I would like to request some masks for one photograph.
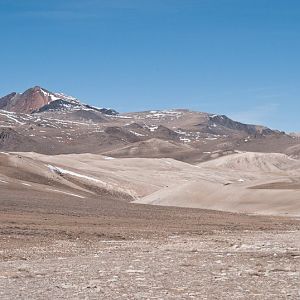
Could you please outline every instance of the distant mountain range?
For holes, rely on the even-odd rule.
[[[209,113],[190,111],[186,109],[157,110],[120,114],[115,109],[99,108],[83,103],[76,98],[60,93],[52,92],[36,85],[22,93],[14,92],[0,98],[0,151],[33,151],[48,154],[75,153],[97,153],[115,157],[169,157],[184,161],[195,163],[211,159],[220,156],[231,154],[237,151],[276,152],[286,153],[294,157],[298,157],[300,140],[298,134],[291,135],[259,125],[244,124],[233,120],[224,115],[218,115]]]

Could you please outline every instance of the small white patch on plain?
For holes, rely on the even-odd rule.
[[[33,186],[31,184],[25,183],[21,183],[22,185],[27,186]]]
[[[3,180],[0,180],[0,183],[3,183],[8,184],[8,182]]]
[[[244,179],[238,179],[238,182],[242,182],[241,183],[245,181]]]
[[[0,154],[9,155],[9,153],[5,152],[0,152]]]
[[[131,131],[129,132],[137,136],[145,136],[145,135],[138,133],[134,131]]]
[[[217,138],[215,137],[208,137],[204,139],[208,140],[217,140]]]
[[[105,156],[104,159],[107,160],[112,160],[116,158],[112,157]]]
[[[187,138],[180,137],[180,140],[185,143],[187,143],[191,142],[191,140]]]
[[[181,130],[175,130],[175,132],[182,135],[186,135],[186,132]]]
[[[145,271],[143,270],[136,270],[131,269],[124,271],[127,273],[145,273]]]
[[[152,132],[153,132],[158,129],[158,126],[154,125],[149,125],[151,126],[145,125],[146,129],[147,128]]]
[[[52,191],[65,194],[68,195],[80,198],[86,198],[83,196],[71,193],[58,190],[54,189],[49,189],[47,190]]]

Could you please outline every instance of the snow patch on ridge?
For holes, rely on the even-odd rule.
[[[100,180],[93,177],[88,176],[68,170],[55,166],[49,164],[47,165],[46,165],[51,171],[59,175],[64,175],[64,174],[73,176],[84,179],[88,181],[91,181],[96,183],[109,190],[114,191],[121,193],[125,193],[130,195],[131,197],[136,198],[137,198],[136,193],[133,191],[128,189],[122,188],[121,188],[115,184],[110,184],[106,182]]]
[[[6,111],[1,110],[0,116],[1,115],[6,116],[8,119],[12,120],[17,123],[21,125],[27,124],[22,122],[21,122],[15,118],[11,116],[11,114],[6,112]]]
[[[60,175],[65,174],[69,174],[69,175],[78,177],[86,179],[92,181],[104,184],[106,184],[106,183],[102,181],[92,177],[80,174],[72,171],[66,170],[65,169],[50,165],[47,165],[47,166],[51,171]]]

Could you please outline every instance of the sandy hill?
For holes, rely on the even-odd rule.
[[[87,199],[91,197],[102,198],[109,195],[119,200],[134,201],[135,203],[200,208],[257,214],[300,215],[300,175],[299,160],[295,160],[281,154],[239,153],[217,159],[197,165],[193,165],[169,158],[116,158],[94,154],[77,154],[55,155],[51,156],[33,153],[0,153],[0,188],[12,189],[11,191],[24,189],[28,190],[53,193],[64,193],[72,197],[82,197]]]
[[[15,190],[25,189],[35,191],[51,193],[55,199],[55,194],[59,193],[81,198],[86,198],[111,195],[116,199],[128,201],[132,200],[134,196],[129,189],[123,188],[118,185],[111,182],[101,180],[95,175],[90,175],[91,171],[82,170],[78,171],[74,166],[77,160],[75,155],[71,158],[65,160],[70,163],[66,166],[60,163],[60,159],[57,159],[57,164],[51,164],[51,159],[47,160],[43,160],[43,156],[36,156],[35,153],[27,153],[25,155],[14,153],[8,153],[0,152],[0,188],[11,189],[11,194]]]
[[[207,162],[198,165],[199,171],[204,177],[198,178],[172,188],[167,187],[136,201],[137,203],[186,207],[191,207],[257,214],[300,215],[300,174],[299,161],[290,158],[283,154],[239,153],[229,156],[220,158]]]
[[[238,153],[200,164],[201,167],[217,168],[235,170],[242,170],[248,172],[272,172],[285,171],[293,169],[300,167],[300,161],[291,158],[284,154],[276,153],[260,153],[248,152],[244,153]]]

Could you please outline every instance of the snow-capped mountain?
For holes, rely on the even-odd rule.
[[[81,103],[77,98],[70,96],[66,95],[62,93],[51,92],[46,89],[39,86],[34,87],[29,89],[22,93],[18,93],[14,92],[5,96],[0,99],[0,109],[18,113],[24,113],[29,114],[41,112],[52,111],[77,110],[87,110],[100,112],[106,114],[114,115],[118,113],[111,109],[102,108],[98,108],[85,104]]]

